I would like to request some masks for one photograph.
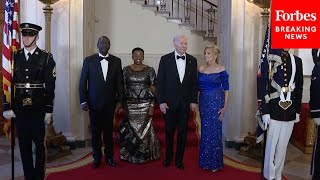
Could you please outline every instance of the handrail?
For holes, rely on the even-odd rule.
[[[202,0],[204,1],[211,5],[212,6],[216,7],[217,9],[218,7],[218,6],[214,4],[207,0]]]
[[[218,11],[218,6],[209,0],[156,0],[152,1],[157,7],[157,11],[158,11],[169,12],[168,19],[172,19],[177,20],[184,26],[190,27],[194,30],[202,31],[201,34],[204,30],[206,33],[204,34],[208,37],[214,37],[218,33],[215,27],[215,24],[218,24],[218,20],[216,19],[216,15]]]

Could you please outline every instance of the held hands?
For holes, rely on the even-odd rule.
[[[298,123],[300,120],[300,114],[296,113],[296,120],[295,118],[294,123]]]
[[[52,121],[52,113],[45,113],[45,116],[44,121],[46,125],[49,125]]]
[[[262,118],[264,125],[264,130],[266,130],[268,125],[270,122],[270,114],[264,114],[263,116],[262,114]]]
[[[4,119],[11,120],[11,118],[15,118],[16,116],[12,110],[8,110],[3,112],[3,116],[6,118]]]
[[[153,116],[154,108],[154,106],[150,106],[149,111],[149,115],[152,116]]]
[[[312,119],[316,125],[320,125],[320,118],[314,118]]]
[[[196,111],[197,105],[196,103],[190,103],[190,108],[194,113]]]
[[[219,120],[222,121],[225,113],[226,111],[226,107],[224,106],[223,108],[219,110],[218,115],[219,113]]]
[[[89,106],[88,106],[87,102],[85,102],[81,104],[81,109],[85,111],[88,111],[89,110]]]
[[[164,103],[160,104],[160,109],[163,114],[166,114],[166,109],[170,109],[169,108],[167,105],[167,103]]]
[[[119,113],[122,113],[123,111],[123,105],[121,103],[117,103],[115,111]]]

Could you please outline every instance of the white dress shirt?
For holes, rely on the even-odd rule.
[[[29,58],[28,53],[31,53],[31,56],[33,54],[37,47],[34,48],[34,49],[30,51],[26,50],[26,48],[24,48],[24,52],[26,60],[30,59]]]
[[[105,60],[100,61],[101,66],[103,74],[104,80],[106,81],[108,69],[108,61],[104,59]],[[108,54],[105,56],[103,56],[103,55],[99,53],[99,57],[101,57],[105,58],[109,57],[109,54]]]
[[[185,73],[186,65],[186,56],[185,52],[183,55],[179,55],[175,50],[175,56],[177,68],[179,74],[180,82],[182,83]],[[180,59],[177,59],[177,55],[181,56],[185,56],[185,60],[178,58]]]

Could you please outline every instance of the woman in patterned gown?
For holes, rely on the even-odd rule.
[[[199,82],[199,106],[201,122],[200,156],[199,160],[199,164],[200,168],[205,169],[211,170],[214,172],[218,170],[223,168],[223,153],[222,130],[222,122],[227,106],[229,94],[229,87],[228,78],[229,76],[224,67],[220,63],[220,50],[215,44],[211,47],[205,47],[204,53],[206,65],[200,65],[198,74]]]
[[[125,120],[119,125],[120,157],[122,159],[134,163],[142,163],[159,158],[161,153],[160,144],[153,127],[152,122],[152,118],[155,100],[155,79],[156,77],[154,69],[142,63],[144,59],[144,50],[140,48],[134,48],[132,51],[132,58],[134,63],[128,66],[124,67],[123,71],[124,75],[125,93],[127,114]]]

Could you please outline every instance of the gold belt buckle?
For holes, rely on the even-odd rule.
[[[32,98],[24,98],[23,101],[23,106],[31,106],[32,104]]]

